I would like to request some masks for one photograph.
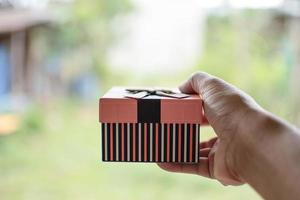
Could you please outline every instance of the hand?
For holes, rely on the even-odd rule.
[[[191,76],[189,80],[182,84],[179,88],[183,93],[196,93],[202,96],[205,116],[217,135],[217,137],[210,140],[200,143],[199,164],[179,164],[165,163],[157,164],[163,169],[172,172],[190,173],[216,179],[225,185],[239,185],[244,183],[244,181],[237,171],[235,167],[237,152],[241,143],[240,138],[243,137],[243,133],[248,131],[250,124],[254,124],[253,119],[254,121],[253,115],[264,111],[258,106],[252,98],[240,90],[220,79],[202,72],[198,72]]]

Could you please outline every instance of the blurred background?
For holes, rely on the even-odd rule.
[[[106,90],[115,85],[160,86],[176,87],[192,73],[198,70],[204,71],[220,77],[236,85],[251,95],[264,107],[274,113],[299,126],[300,122],[300,0],[212,0],[208,1],[200,0],[183,1],[179,0],[0,0],[0,199],[118,199],[173,199],[261,199],[249,186],[233,187],[225,187],[215,181],[191,175],[173,174],[162,171],[154,164],[134,164],[106,163],[100,162],[100,125],[98,121],[98,99]],[[214,134],[210,127],[203,127],[200,140],[211,138]]]

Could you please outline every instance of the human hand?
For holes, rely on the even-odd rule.
[[[198,93],[203,99],[204,112],[208,122],[214,130],[217,136],[208,141],[202,142],[200,144],[199,163],[195,164],[171,163],[163,163],[157,164],[163,169],[172,172],[189,173],[211,178],[216,179],[225,185],[239,185],[244,183],[243,179],[236,168],[236,164],[238,157],[243,156],[240,147],[247,137],[245,133],[250,131],[255,124],[256,116],[264,112],[260,106],[249,96],[235,87],[218,78],[202,72],[199,72],[192,75],[189,79],[178,88],[184,93]]]

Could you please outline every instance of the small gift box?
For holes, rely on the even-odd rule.
[[[132,162],[173,162],[198,163],[198,152],[200,125],[203,119],[202,101],[198,95],[187,95],[169,90],[149,89],[129,89],[118,87],[114,87],[105,94],[100,100],[100,117],[102,137],[102,161]]]

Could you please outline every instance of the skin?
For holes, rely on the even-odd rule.
[[[199,72],[194,74],[178,88],[184,93],[197,93],[202,97],[205,115],[209,124],[214,130],[217,136],[208,141],[202,142],[200,144],[199,164],[191,164],[165,163],[157,164],[163,169],[172,172],[195,174],[217,180],[224,185],[240,185],[246,183],[253,187],[264,199],[300,199],[300,133],[298,129],[292,125],[268,112],[262,108],[247,94],[226,82],[218,78],[202,72]]]

